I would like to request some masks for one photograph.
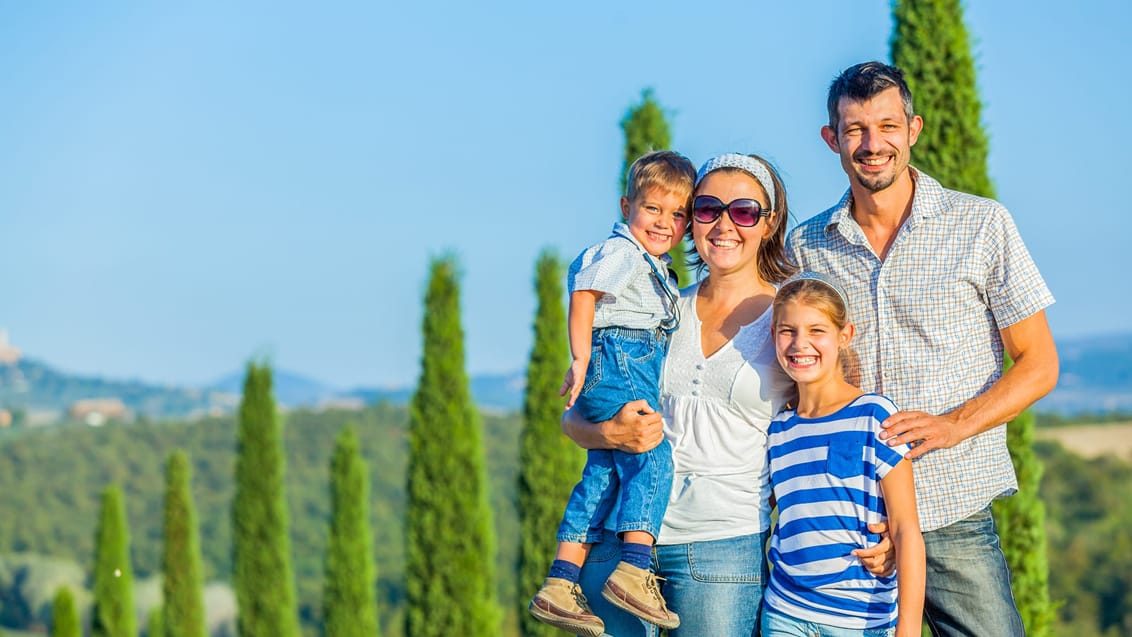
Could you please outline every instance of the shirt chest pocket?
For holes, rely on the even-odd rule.
[[[826,469],[828,474],[838,478],[849,478],[863,474],[863,442],[857,439],[837,437],[831,440],[828,446],[827,464]]]

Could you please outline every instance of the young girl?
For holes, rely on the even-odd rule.
[[[925,556],[916,507],[911,461],[903,459],[908,445],[889,446],[877,438],[881,422],[898,411],[890,400],[877,394],[865,394],[845,380],[841,360],[855,332],[848,318],[846,296],[838,283],[823,275],[805,271],[782,284],[773,303],[773,328],[777,360],[798,386],[797,407],[778,414],[769,427],[769,471],[779,513],[768,556],[773,568],[763,607],[762,637],[817,635],[827,637],[890,635],[913,637],[920,636],[925,580]],[[876,543],[878,537],[868,532],[866,525],[886,518],[897,555],[896,577],[878,577],[868,573],[850,551]]]

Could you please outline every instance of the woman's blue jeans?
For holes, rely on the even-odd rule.
[[[655,546],[654,571],[662,578],[661,589],[669,608],[681,616],[680,628],[668,631],[668,637],[752,637],[757,634],[759,609],[767,576],[765,549],[768,532],[722,540]],[[594,545],[582,571],[580,584],[595,613],[605,621],[607,635],[614,637],[657,637],[658,628],[623,612],[605,601],[601,594],[603,584],[620,559],[620,543],[613,531],[606,531],[601,543]]]

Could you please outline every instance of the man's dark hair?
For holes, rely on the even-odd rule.
[[[840,121],[839,104],[842,98],[847,98],[853,101],[867,101],[889,88],[898,87],[906,116],[910,123],[914,115],[912,96],[904,77],[904,73],[900,68],[875,61],[871,61],[854,65],[846,69],[833,80],[829,88],[827,103],[830,127],[837,133]]]

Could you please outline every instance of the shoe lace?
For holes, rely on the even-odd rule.
[[[658,602],[660,607],[666,609],[666,604],[664,599],[659,590],[658,581],[665,581],[665,578],[650,572],[646,578],[646,586]]]
[[[579,584],[574,584],[571,588],[571,592],[576,602],[584,609],[589,609],[587,600]]]

